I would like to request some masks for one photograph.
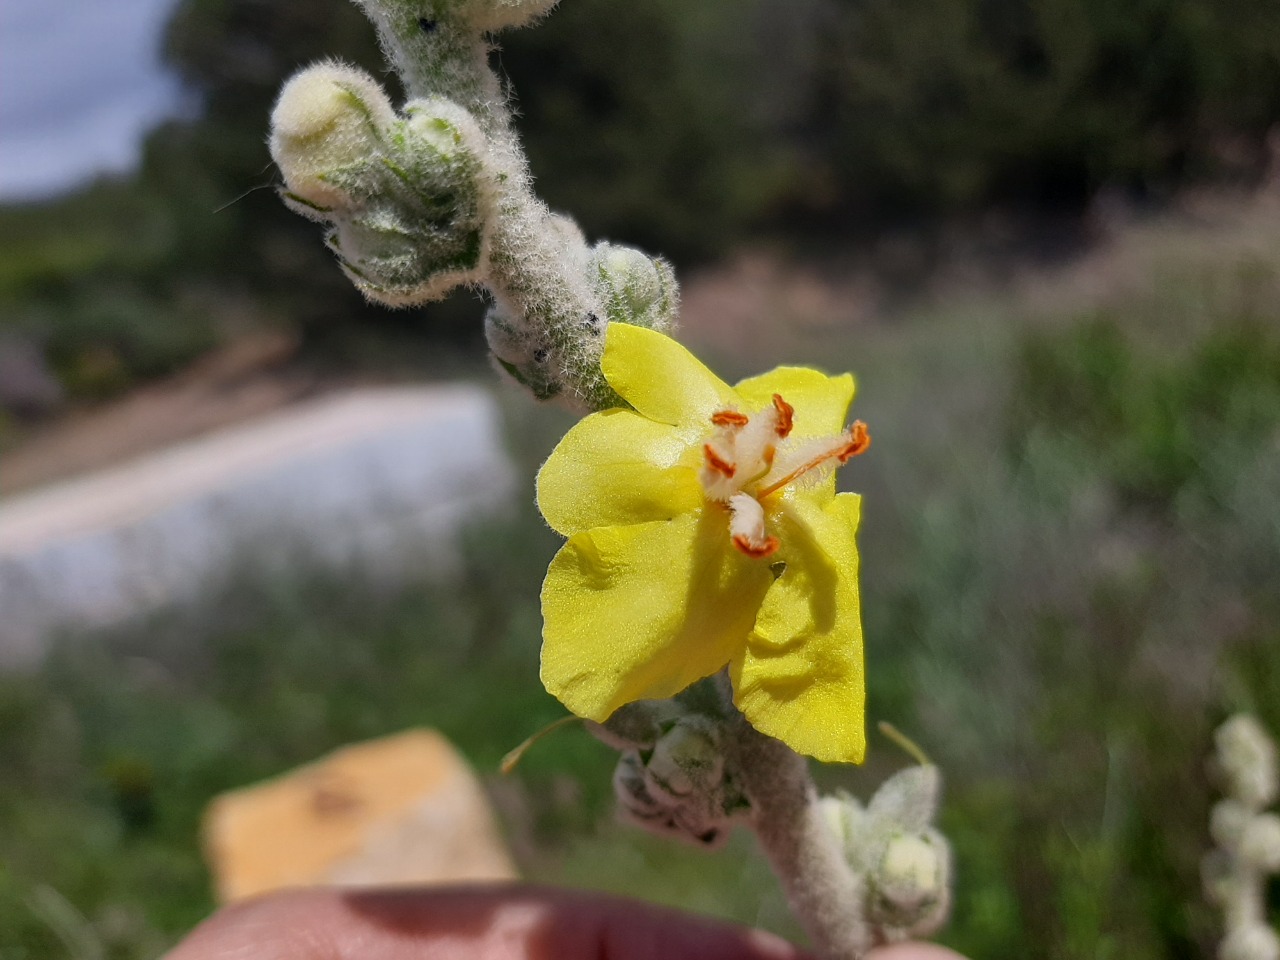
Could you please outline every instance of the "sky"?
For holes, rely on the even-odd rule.
[[[175,0],[0,0],[0,200],[36,199],[59,193],[99,173],[127,171],[138,162],[141,136],[159,120],[176,112],[181,101],[176,83],[164,73],[159,61],[160,33]]]

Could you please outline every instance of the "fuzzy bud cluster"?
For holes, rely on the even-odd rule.
[[[867,918],[882,941],[893,942],[934,933],[946,919],[950,900],[951,853],[947,841],[932,825],[940,797],[941,781],[938,769],[930,764],[902,770],[884,783],[865,807],[848,794],[821,798],[820,803],[852,869],[867,879]]]
[[[744,814],[748,806],[741,788],[727,770],[721,739],[723,727],[710,717],[688,713],[665,725],[650,745],[638,745],[623,752],[615,772],[614,787],[620,810],[626,819],[654,833],[672,836],[706,847],[718,846],[727,836],[734,820]]]
[[[289,80],[273,111],[272,153],[285,178],[284,201],[298,213],[329,224],[327,243],[350,279],[369,297],[395,307],[436,299],[460,284],[478,282],[485,251],[484,223],[492,214],[493,185],[489,173],[478,160],[484,141],[471,115],[445,100],[411,101],[400,117],[372,78],[350,67],[326,64],[308,68]]]
[[[1203,869],[1206,894],[1224,910],[1226,933],[1218,952],[1219,960],[1280,960],[1280,935],[1266,923],[1265,892],[1267,876],[1280,874],[1280,815],[1265,810],[1280,794],[1276,747],[1256,718],[1241,714],[1226,722],[1216,733],[1216,764],[1223,781],[1227,796],[1214,806],[1209,827],[1217,848],[1205,858]]]
[[[600,409],[622,403],[599,371],[605,325],[616,320],[665,331],[675,324],[679,292],[670,266],[635,249],[602,242],[590,247],[572,220],[551,213],[534,194],[524,154],[512,127],[507,95],[487,62],[490,32],[528,23],[550,10],[556,0],[357,0],[378,30],[385,51],[402,78],[411,99],[397,112],[378,83],[364,72],[336,63],[319,64],[301,71],[284,87],[272,114],[271,152],[284,177],[283,198],[293,210],[328,225],[327,242],[346,274],[369,299],[400,308],[439,299],[460,285],[487,288],[493,300],[484,325],[497,364],[541,400],[559,396],[582,408]]]

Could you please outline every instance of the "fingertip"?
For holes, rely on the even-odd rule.
[[[744,939],[749,951],[748,960],[807,960],[807,955],[793,944],[774,934],[761,930],[748,928],[744,932]]]
[[[596,929],[596,941],[603,947],[590,955],[613,960],[810,960],[809,955],[784,939],[764,931],[648,903],[608,897],[586,896],[570,914],[561,913],[556,950],[544,960],[560,960],[577,955],[564,949],[573,939],[574,928],[583,924]]]
[[[901,943],[874,949],[868,955],[867,960],[967,960],[963,956],[945,947],[929,943]]]

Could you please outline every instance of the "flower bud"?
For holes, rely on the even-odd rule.
[[[1216,739],[1219,763],[1227,780],[1230,794],[1255,811],[1263,809],[1275,801],[1280,790],[1280,776],[1277,771],[1276,748],[1258,721],[1252,716],[1238,714],[1217,730]]]
[[[1280,939],[1274,931],[1264,924],[1252,923],[1240,927],[1230,932],[1219,947],[1219,960],[1280,960]]]
[[[947,909],[950,865],[949,849],[944,839],[934,830],[922,834],[904,833],[891,837],[869,878],[872,893],[871,916],[895,938],[927,934],[940,923]]]
[[[727,776],[719,738],[719,729],[712,720],[699,714],[681,716],[655,743],[651,751],[630,750],[622,755],[615,773],[614,787],[621,811],[627,819],[656,833],[676,837],[704,846],[717,846],[727,835],[731,820],[746,809],[746,801],[735,781]]]
[[[352,199],[326,176],[362,163],[379,153],[381,133],[396,120],[392,105],[374,80],[359,70],[334,64],[320,64],[299,72],[284,86],[272,112],[271,154],[284,175],[291,198],[318,213],[349,206]]]
[[[819,808],[833,836],[839,844],[847,860],[853,862],[853,852],[858,837],[866,832],[861,828],[865,813],[858,799],[843,793],[832,796],[824,796],[819,799]]]
[[[920,765],[901,770],[882,784],[868,805],[868,812],[875,817],[897,823],[903,830],[918,831],[925,829],[932,821],[937,811],[941,789],[941,778],[937,766]]]
[[[648,774],[663,790],[676,797],[688,796],[698,790],[715,789],[723,779],[724,760],[714,728],[694,717],[679,723],[657,741],[647,764]]]
[[[1219,847],[1230,850],[1237,848],[1244,833],[1245,828],[1251,817],[1251,812],[1238,800],[1226,799],[1215,804],[1211,812],[1210,831],[1213,838]]]
[[[1244,825],[1238,848],[1240,856],[1258,869],[1269,873],[1280,872],[1280,816],[1269,813],[1253,817]]]
[[[670,329],[674,324],[678,301],[678,288],[672,269],[665,261],[652,258],[633,248],[601,242],[592,250],[592,265],[597,278],[596,287],[610,320],[630,323],[662,331]]]
[[[936,898],[941,892],[945,872],[943,855],[928,836],[900,835],[890,841],[880,865],[877,879],[883,895],[894,904],[904,908],[913,909],[925,901]]]

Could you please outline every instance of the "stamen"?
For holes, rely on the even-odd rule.
[[[772,399],[773,405],[778,414],[778,423],[776,427],[777,435],[781,438],[786,438],[791,433],[794,423],[794,408],[783,399],[781,395],[774,393]]]
[[[735,427],[740,428],[746,425],[749,421],[749,417],[743,413],[733,410],[722,410],[713,414],[710,421],[715,425],[721,427]]]
[[[733,545],[741,552],[754,559],[763,559],[773,554],[781,546],[778,537],[769,536],[761,543],[757,545],[742,535],[732,537]]]
[[[733,478],[736,472],[736,465],[722,458],[710,443],[704,445],[704,454],[708,467],[729,479]]]
[[[856,421],[841,437],[837,438],[837,445],[822,449],[793,468],[781,478],[772,483],[764,489],[757,492],[756,496],[762,499],[792,483],[811,471],[831,468],[831,460],[843,464],[853,457],[865,451],[870,446],[870,437],[865,424],[861,421]]]
[[[768,474],[774,458],[779,437],[779,411],[772,405],[751,415],[748,424],[734,435],[735,460],[742,482],[737,485],[739,489]]]
[[[856,421],[850,428],[851,439],[848,445],[837,456],[842,465],[853,457],[862,454],[870,447],[871,439],[866,424],[861,421]]]
[[[730,533],[732,542],[736,549],[750,557],[758,559],[770,556],[780,547],[779,538],[766,535],[764,511],[759,502],[751,495],[739,493],[733,496],[729,502],[732,513],[730,524]]]

